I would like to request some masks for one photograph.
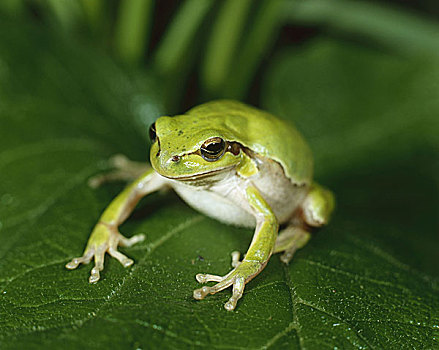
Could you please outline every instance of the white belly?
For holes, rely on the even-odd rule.
[[[208,216],[229,224],[248,227],[255,227],[256,222],[254,213],[246,198],[245,189],[249,184],[256,186],[275,214],[280,224],[284,223],[291,219],[294,213],[303,201],[308,190],[308,186],[296,186],[286,177],[280,165],[273,161],[265,161],[258,164],[259,172],[249,178],[245,179],[236,174],[234,169],[216,176],[208,182],[200,186],[200,182],[196,181],[192,184],[174,180],[170,180],[170,184],[182,199],[195,209]]]
[[[224,197],[217,193],[209,190],[200,189],[183,185],[177,184],[173,186],[174,189],[182,199],[192,207],[202,213],[219,221],[239,226],[250,227],[255,227],[256,223],[254,216],[237,203],[228,197]]]

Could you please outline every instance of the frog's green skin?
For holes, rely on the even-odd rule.
[[[106,251],[127,267],[134,262],[116,250],[119,245],[128,246],[144,239],[141,234],[128,239],[118,233],[118,226],[128,217],[139,200],[144,196],[165,187],[172,188],[191,206],[207,215],[226,223],[255,228],[255,234],[248,250],[241,262],[237,253],[233,253],[232,270],[225,276],[199,274],[195,277],[200,283],[217,282],[213,287],[205,286],[194,291],[194,298],[201,299],[233,285],[233,295],[225,305],[226,310],[233,310],[243,293],[245,285],[263,269],[273,253],[284,252],[281,258],[287,264],[297,249],[303,247],[310,238],[309,228],[322,226],[327,223],[334,206],[333,194],[312,181],[312,155],[304,140],[293,126],[267,113],[235,101],[215,101],[198,106],[183,115],[172,117],[160,117],[155,124],[156,139],[152,144],[150,158],[153,169],[146,171],[114,199],[102,215],[91,235],[83,256],[74,259],[65,266],[72,270],[82,263],[89,263],[94,256],[95,264],[90,277],[90,283],[98,282]],[[202,147],[213,140],[218,143],[221,138],[224,142],[224,152],[214,159],[205,159]],[[278,234],[279,224],[284,224],[285,228]]]

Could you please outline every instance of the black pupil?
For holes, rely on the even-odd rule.
[[[219,142],[217,142],[211,143],[205,147],[205,151],[213,155],[215,155],[219,153],[223,150],[224,141],[222,140]]]
[[[216,138],[206,141],[205,143],[201,148],[201,154],[205,160],[212,161],[218,160],[224,153],[225,149],[225,141],[220,138]]]
[[[156,140],[156,132],[155,123],[153,123],[150,127],[149,132],[149,136],[152,143],[154,143]]]

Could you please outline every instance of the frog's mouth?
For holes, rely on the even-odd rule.
[[[217,180],[218,175],[221,175],[231,169],[234,166],[230,166],[221,168],[211,171],[205,172],[197,174],[187,175],[177,176],[161,175],[169,179],[174,180],[185,182],[200,181],[198,180],[208,179],[214,181],[212,180]]]

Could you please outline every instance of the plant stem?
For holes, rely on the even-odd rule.
[[[263,0],[254,19],[249,31],[241,48],[238,56],[229,74],[227,82],[223,90],[223,96],[231,98],[242,99],[247,91],[256,71],[266,52],[274,42],[274,38],[280,26],[280,12],[283,2],[282,0]]]
[[[148,40],[149,33],[148,32],[151,26],[153,6],[153,0],[121,0],[115,32],[115,49],[117,54],[125,63],[133,65],[139,63],[144,53]]]
[[[194,39],[196,33],[213,4],[214,0],[186,0],[180,7],[177,13],[169,25],[167,30],[162,39],[154,57],[154,64],[157,71],[164,75],[169,75],[174,73],[179,69],[180,64],[190,47]]]
[[[247,19],[250,8],[252,4],[252,0],[226,0],[223,3],[213,27],[211,35],[207,45],[206,55],[201,75],[202,82],[208,94],[217,95],[223,86],[228,76],[229,69],[236,51],[237,44],[241,38],[243,29]]]
[[[80,17],[80,10],[79,3],[75,1],[67,0],[47,0],[46,4],[52,11],[56,19],[62,27],[63,29],[68,31],[72,29],[75,25]]]
[[[91,28],[95,30],[98,28],[101,23],[102,19],[104,4],[103,0],[81,0],[82,7],[85,17],[89,24]]]

